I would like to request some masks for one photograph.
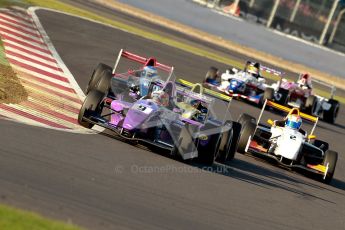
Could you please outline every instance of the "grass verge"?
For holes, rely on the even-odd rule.
[[[0,8],[8,7],[10,6],[14,6],[14,5],[23,7],[27,6],[27,3],[25,1],[21,0],[1,0],[0,3]]]
[[[80,230],[82,229],[73,225],[51,220],[34,213],[26,211],[22,211],[14,208],[3,205],[0,205],[0,229],[5,230],[63,230]]]

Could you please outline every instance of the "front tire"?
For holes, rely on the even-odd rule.
[[[329,184],[333,178],[337,162],[338,157],[338,153],[334,151],[331,150],[327,150],[325,154],[324,161],[323,160],[323,165],[326,166],[328,165],[328,170],[326,175],[324,179],[323,178],[324,183]]]
[[[101,74],[101,75],[98,82],[96,84],[94,88],[96,90],[103,93],[103,94],[107,94],[108,93],[111,86],[112,73],[108,71],[106,71]]]
[[[305,105],[305,110],[308,114],[313,115],[313,113],[314,113],[317,102],[317,100],[316,96],[312,95],[310,95],[307,99]]]
[[[323,112],[323,117],[324,121],[325,121],[332,124],[334,123],[338,115],[339,110],[340,106],[339,102],[337,100],[329,99],[328,103],[332,104],[330,109],[326,111],[325,109]]]
[[[274,89],[272,88],[266,88],[262,97],[260,98],[259,107],[262,107],[264,104],[266,100],[273,100],[274,98]]]
[[[243,128],[240,137],[238,145],[238,149],[237,150],[238,152],[243,154],[246,153],[248,143],[249,139],[253,137],[256,128],[256,124],[252,123],[247,123]]]
[[[88,122],[83,119],[84,117],[91,113],[97,113],[101,111],[102,110],[101,106],[102,108],[101,102],[103,101],[104,95],[104,94],[98,91],[94,90],[93,90],[89,92],[89,93],[86,97],[79,112],[78,117],[78,123],[82,126],[86,128],[91,129],[94,125]]]
[[[109,66],[105,64],[101,63],[100,62],[94,70],[92,75],[86,88],[86,94],[87,94],[92,90],[96,88],[94,88],[102,76],[108,73],[110,73],[111,75],[112,70],[113,69]]]
[[[237,151],[240,153],[244,154],[246,151],[247,145],[250,138],[251,137],[253,137],[256,127],[256,119],[253,117],[247,114],[241,114],[241,115],[238,120],[238,121],[241,125],[242,126],[240,136],[239,138]]]

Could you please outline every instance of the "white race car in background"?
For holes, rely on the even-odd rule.
[[[303,129],[295,130],[288,127],[275,125],[275,122],[268,120],[269,126],[260,123],[261,117],[267,105],[284,112],[291,112],[290,108],[278,104],[270,101],[266,101],[261,111],[261,113],[257,122],[255,118],[247,114],[242,114],[237,121],[242,125],[242,130],[238,146],[238,152],[243,153],[250,153],[264,156],[275,159],[283,166],[293,169],[300,169],[308,171],[316,175],[325,183],[330,183],[333,177],[338,157],[338,153],[329,149],[328,143],[324,141],[315,139],[317,137],[313,135],[318,121],[318,117],[311,116],[300,112],[302,119],[315,123],[309,135]]]
[[[276,83],[272,84],[266,91],[267,96],[266,99],[272,100],[282,105],[288,106],[294,108],[298,108],[302,111],[310,115],[316,116],[320,118],[329,123],[334,123],[338,115],[340,104],[337,100],[334,99],[334,95],[336,90],[335,86],[326,83],[321,81],[316,80],[312,80],[312,81],[322,85],[331,89],[330,96],[329,98],[326,98],[313,93],[312,88],[304,87],[300,86],[297,82],[289,81],[286,79],[282,79]]]
[[[255,76],[249,73],[247,69],[254,68],[261,70],[280,77],[282,76],[282,72],[263,66],[258,63],[247,61],[244,70],[239,70],[235,68],[229,69],[222,73],[220,77],[220,82],[216,80],[218,73],[218,69],[212,66],[207,73],[205,81],[203,83],[204,87],[212,89],[223,93],[232,97],[245,100],[256,104],[262,106],[265,100],[270,98],[272,89],[270,89],[266,92],[270,85],[266,84],[266,79],[259,73]]]

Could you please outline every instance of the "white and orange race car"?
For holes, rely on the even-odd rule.
[[[241,136],[238,145],[238,152],[264,156],[276,160],[279,164],[292,169],[299,169],[308,171],[314,174],[325,183],[330,183],[334,174],[338,157],[338,153],[329,149],[329,144],[324,141],[316,139],[314,132],[319,118],[306,114],[302,113],[296,108],[292,109],[278,104],[271,101],[266,100],[260,114],[258,121],[253,117],[247,114],[243,114],[239,117],[238,121],[242,126]],[[283,112],[287,112],[288,116],[280,121],[267,120],[269,125],[260,123],[261,118],[267,105]],[[287,117],[294,115],[301,119],[298,127],[291,127]],[[300,128],[303,119],[314,124],[309,134],[304,130]]]

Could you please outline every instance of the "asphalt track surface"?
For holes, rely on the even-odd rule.
[[[263,26],[258,26],[258,24],[226,17],[199,5],[188,0],[148,0],[144,1],[136,0],[121,0],[119,1],[144,10],[167,18],[181,23],[224,38],[245,46],[253,48],[293,62],[299,63],[312,68],[344,78],[343,66],[345,61],[345,56],[334,53],[321,48],[316,47],[294,39],[287,38],[286,36],[282,36]]]
[[[28,126],[1,120],[2,134],[0,141],[0,201],[39,212],[45,215],[64,220],[68,220],[91,229],[331,229],[345,229],[345,179],[344,156],[342,152],[345,133],[345,117],[342,111],[335,126],[321,122],[316,134],[321,139],[327,140],[340,154],[334,181],[331,185],[325,185],[299,174],[282,169],[266,162],[249,156],[236,155],[236,159],[226,165],[214,165],[212,172],[200,171],[201,166],[189,165],[171,158],[124,143],[104,135],[86,135],[74,134]],[[113,64],[116,52],[121,48],[126,48],[139,54],[156,56],[160,61],[174,64],[178,73],[193,81],[199,80],[204,74],[205,66],[221,64],[151,41],[111,28],[69,16],[40,10],[37,14],[58,52],[82,88],[86,86],[90,73],[98,62]],[[242,111],[257,116],[259,109],[241,102],[233,102],[232,109],[235,119]]]

